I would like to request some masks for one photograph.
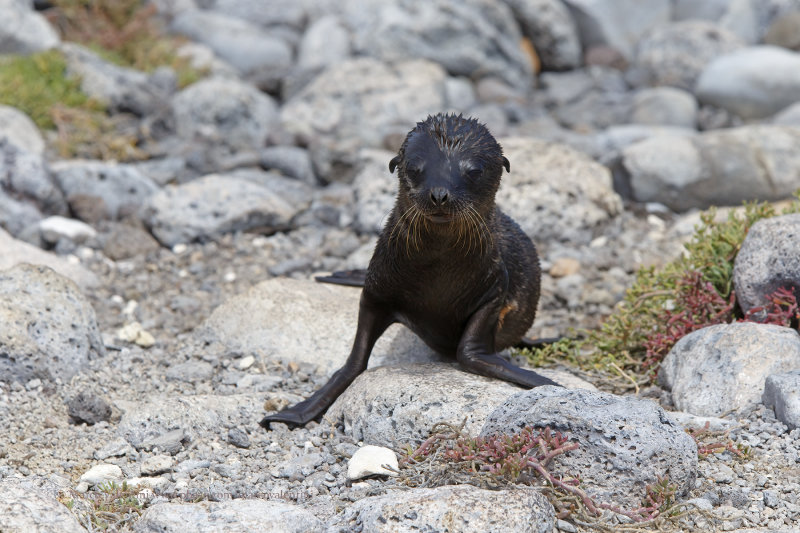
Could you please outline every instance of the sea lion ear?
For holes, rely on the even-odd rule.
[[[400,156],[398,155],[391,159],[389,163],[389,167],[390,173],[394,173],[395,169],[400,162]]]
[[[506,157],[503,157],[503,166],[505,167],[506,171],[510,173],[510,163]]]

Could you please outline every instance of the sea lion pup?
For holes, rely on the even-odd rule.
[[[354,343],[347,361],[324,386],[306,400],[264,418],[260,424],[266,428],[274,421],[298,427],[320,416],[366,367],[374,343],[391,323],[403,323],[435,351],[455,358],[467,371],[501,379],[529,388],[556,383],[534,372],[512,365],[496,353],[519,342],[533,322],[540,292],[540,268],[535,246],[517,224],[494,205],[504,166],[510,172],[510,165],[497,141],[478,120],[440,113],[418,123],[406,138],[397,156],[388,163],[390,172],[398,171],[399,187],[396,202],[376,246],[364,282]]]

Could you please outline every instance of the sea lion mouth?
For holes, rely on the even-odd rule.
[[[440,213],[427,213],[424,215],[426,219],[437,224],[442,224],[447,223],[453,220],[454,215],[448,213],[444,213],[438,212]]]

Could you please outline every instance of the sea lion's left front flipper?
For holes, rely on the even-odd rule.
[[[499,379],[517,384],[527,388],[532,388],[544,385],[560,386],[559,384],[532,371],[515,366],[494,352],[495,340],[503,298],[499,293],[475,312],[470,318],[460,341],[457,351],[457,360],[465,369],[473,373]]]

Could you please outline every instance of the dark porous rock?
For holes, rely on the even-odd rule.
[[[614,48],[628,58],[633,56],[636,44],[642,36],[646,36],[657,26],[670,20],[671,2],[667,0],[567,0],[563,1],[569,9],[576,24],[584,49],[599,45],[607,45]]]
[[[278,122],[277,107],[272,98],[260,91],[254,86],[235,79],[211,78],[194,83],[174,96],[172,103],[176,134],[185,140],[200,143],[221,156],[242,151],[258,152],[263,148],[271,131],[276,127]]]
[[[382,140],[392,133],[406,134],[416,121],[445,108],[445,83],[448,77],[440,65],[424,60],[404,61],[388,64],[366,57],[348,60],[323,72],[299,92],[288,100],[281,110],[281,119],[283,128],[307,144],[319,178],[325,182],[352,180],[360,148],[381,146]]]
[[[758,119],[767,117],[800,100],[800,54],[778,47],[761,45],[744,48],[717,58],[706,66],[697,82],[695,93],[700,102],[723,108],[745,119]]]
[[[787,425],[791,429],[800,428],[800,370],[794,370],[794,371],[771,375],[767,377],[762,398],[764,404],[774,409],[776,418]]]
[[[175,17],[171,26],[172,30],[187,36],[193,40],[205,44],[215,52],[218,56],[237,68],[241,73],[247,75],[270,74],[274,76],[285,73],[291,63],[292,57],[291,49],[285,40],[263,30],[249,21],[233,17],[221,12],[194,10],[187,10]]]
[[[761,220],[752,225],[734,261],[733,279],[737,300],[741,309],[746,312],[754,307],[764,305],[770,302],[770,294],[781,287],[792,289],[796,295],[800,296],[800,214],[790,214]]]
[[[554,530],[555,516],[554,508],[541,493],[533,488],[520,486],[499,490],[487,490],[468,485],[434,487],[392,492],[383,495],[361,499],[347,508],[331,522],[331,531],[366,531],[378,533],[408,533],[420,531],[446,531],[451,533],[490,532],[548,533]]]
[[[86,531],[77,518],[59,499],[60,495],[60,489],[55,483],[43,477],[33,476],[24,479],[10,478],[0,479],[0,531],[7,532],[71,533],[85,533]]]
[[[65,381],[75,375],[93,359],[105,355],[105,350],[98,328],[94,311],[91,305],[71,281],[45,266],[22,264],[0,272],[0,315],[3,325],[0,331],[0,380],[26,382],[35,378],[51,380],[58,378]]]
[[[159,249],[161,245],[148,232],[137,226],[124,223],[112,223],[108,233],[102,237],[104,243],[103,248],[103,253],[108,257],[116,261],[130,258],[149,253]]]
[[[170,96],[145,73],[134,69],[118,66],[103,59],[87,48],[75,43],[66,42],[61,44],[60,49],[64,53],[68,66],[67,73],[80,79],[82,91],[116,111],[129,112],[142,116],[154,113],[164,108]]]
[[[57,33],[44,16],[32,9],[32,2],[15,0],[2,0],[0,4],[0,10],[3,14],[0,24],[0,54],[31,54],[52,48],[58,45],[60,40]]]
[[[655,402],[629,397],[620,397],[608,393],[562,389],[550,386],[543,386],[514,395],[491,414],[481,432],[481,436],[518,433],[525,426],[546,427],[566,434],[571,442],[577,442],[580,447],[559,456],[551,469],[573,477],[579,477],[585,490],[599,501],[629,507],[638,507],[645,493],[646,485],[657,482],[659,478],[666,476],[677,485],[678,496],[685,496],[694,486],[697,468],[697,448],[691,437]]]
[[[230,350],[245,354],[268,354],[270,359],[285,362],[303,362],[315,365],[320,373],[328,375],[343,365],[351,349],[356,329],[359,304],[359,292],[347,287],[290,279],[272,279],[259,283],[244,294],[231,298],[214,310],[210,317],[194,333],[201,339],[219,341]],[[370,366],[408,361],[428,361],[438,359],[434,352],[407,329],[397,324],[390,327],[379,339],[372,351]]]
[[[67,403],[68,413],[73,423],[79,423],[84,422],[87,424],[92,425],[102,421],[107,421],[111,418],[112,410],[108,403],[100,396],[90,391],[84,390],[72,398]]]
[[[317,180],[310,157],[305,149],[292,146],[273,146],[261,150],[261,166],[267,170],[276,170],[287,176],[301,181],[312,186],[317,184]]]
[[[500,138],[500,142],[511,165],[511,172],[504,175],[497,196],[498,205],[535,241],[562,240],[588,244],[594,237],[594,231],[597,225],[609,221],[622,211],[622,200],[613,189],[611,175],[607,168],[593,161],[587,156],[563,145],[530,138]]]
[[[213,174],[178,186],[169,185],[152,196],[141,212],[142,219],[159,241],[170,248],[176,244],[216,239],[227,233],[239,231],[250,231],[270,234],[290,228],[293,217],[310,205],[310,197],[302,204],[293,204],[267,187],[261,186],[240,177]]]
[[[97,276],[92,272],[78,264],[74,264],[63,258],[20,240],[16,239],[0,228],[0,271],[25,263],[44,265],[54,270],[61,275],[71,280],[83,289],[96,288],[100,284]]]
[[[576,26],[569,11],[560,0],[505,0],[512,10],[521,27],[523,35],[531,41],[541,61],[543,70],[562,70],[573,69],[581,65],[581,45]]]
[[[655,29],[642,38],[638,45],[635,62],[637,73],[644,85],[654,86],[667,85],[688,90],[694,90],[696,80],[707,65],[716,58],[744,46],[744,42],[740,38],[711,22],[696,20],[688,20],[667,24]]]
[[[707,132],[692,137],[660,136],[647,139],[624,148],[622,156],[622,167],[629,177],[633,197],[640,202],[660,202],[677,211],[712,205],[737,205],[749,200],[777,200],[789,197],[800,185],[800,176],[794,171],[800,164],[800,129],[786,126],[751,125]]]
[[[317,533],[323,531],[323,524],[313,514],[299,506],[286,503],[261,499],[237,499],[217,502],[207,501],[195,503],[157,503],[148,507],[134,525],[133,530],[137,533],[182,533],[188,531],[200,533],[211,533],[222,531],[229,533],[249,533],[253,531],[268,533]]]
[[[794,330],[774,325],[758,324],[750,322],[739,322],[706,327],[686,335],[675,344],[661,364],[658,381],[672,393],[672,400],[677,409],[701,416],[718,416],[730,411],[742,411],[756,406],[761,400],[767,376],[800,368],[800,335]]]
[[[449,364],[437,363],[419,363],[400,366],[385,366],[369,370],[358,377],[329,409],[327,415],[330,419],[343,422],[346,434],[367,444],[394,447],[417,444],[428,437],[433,426],[441,422],[458,426],[465,421],[464,432],[473,435],[477,433],[490,413],[510,396],[521,390],[513,384],[465,372]]]
[[[52,164],[51,167],[55,180],[70,202],[79,199],[97,204],[100,200],[106,211],[102,213],[103,218],[117,219],[135,213],[139,206],[158,189],[157,185],[133,166],[111,162],[80,160],[64,160]],[[96,220],[84,220],[91,223]],[[92,214],[93,218],[99,214]],[[85,211],[84,207],[79,211]]]
[[[455,3],[444,0],[412,0],[398,4],[392,4],[379,0],[347,0],[342,7],[343,19],[353,33],[353,46],[355,53],[375,57],[387,64],[421,57],[443,66],[450,74],[479,77],[498,76],[514,87],[524,91],[532,85],[532,62],[519,45],[521,34],[511,11],[505,3],[485,0],[466,0]]]

